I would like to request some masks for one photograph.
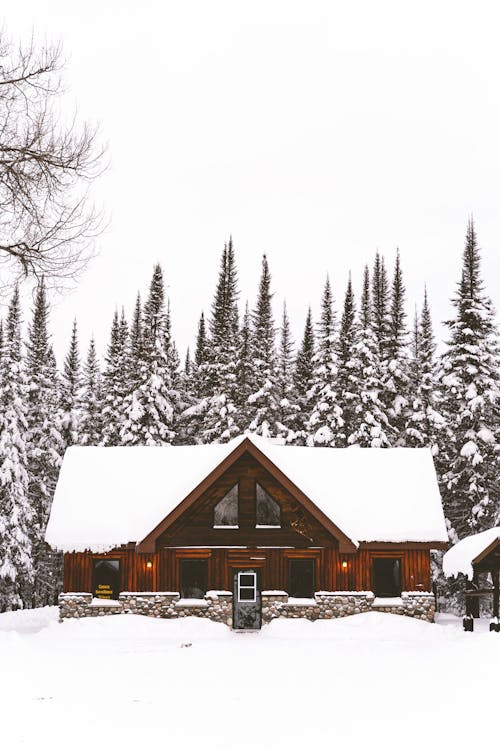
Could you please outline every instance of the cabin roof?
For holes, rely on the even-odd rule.
[[[254,447],[305,496],[354,548],[361,542],[447,542],[447,536],[442,507],[431,452],[425,449],[399,448],[350,448],[342,449],[280,445],[274,441],[252,435],[239,436],[228,443],[191,446],[137,447],[70,447],[65,453],[45,538],[52,547],[65,551],[106,551],[131,541],[139,543],[146,538],[168,518],[220,465],[241,453],[245,447]]]
[[[461,540],[448,550],[443,557],[443,570],[446,577],[456,576],[460,573],[466,575],[469,579],[473,579],[473,565],[479,562],[500,543],[500,525],[486,530],[482,532],[468,536]]]

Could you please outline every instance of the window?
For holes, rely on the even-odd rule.
[[[383,557],[379,558],[373,558],[372,563],[372,568],[373,588],[376,597],[399,597],[401,594],[401,562],[399,558],[388,558]]]
[[[256,486],[256,526],[262,528],[268,528],[281,527],[281,512],[280,507],[276,501],[257,483]]]
[[[315,561],[311,559],[293,559],[289,561],[289,583],[288,592],[290,597],[305,598],[312,598],[314,594],[315,582],[314,569]]]
[[[252,571],[243,571],[238,573],[238,595],[237,597],[239,602],[256,602],[257,596],[257,574]]]
[[[238,528],[238,484],[235,484],[229,491],[217,504],[214,509],[214,528]]]
[[[182,599],[203,599],[207,589],[207,559],[180,560],[180,595]]]
[[[103,559],[93,558],[93,596],[97,598],[106,599],[118,599],[120,591],[120,560]]]

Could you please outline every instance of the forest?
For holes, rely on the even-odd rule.
[[[61,558],[44,543],[45,530],[64,450],[70,445],[154,445],[226,442],[239,433],[253,432],[290,444],[337,447],[428,447],[434,457],[451,542],[499,523],[499,379],[500,345],[493,306],[485,290],[475,225],[468,221],[460,277],[452,293],[453,315],[447,322],[447,338],[437,356],[430,304],[426,291],[414,316],[409,316],[400,254],[391,271],[378,251],[371,267],[365,266],[360,298],[355,300],[351,278],[338,305],[327,277],[322,291],[319,320],[314,321],[309,308],[300,342],[294,344],[285,305],[276,321],[272,305],[273,291],[268,259],[264,255],[255,304],[240,311],[237,259],[232,238],[223,248],[209,317],[201,313],[192,351],[181,361],[172,332],[172,314],[161,265],[155,265],[147,294],[139,295],[129,319],[123,309],[114,313],[106,352],[98,353],[92,339],[82,355],[76,320],[63,366],[58,368],[51,343],[49,294],[42,277],[24,326],[18,287],[14,288],[7,315],[0,327],[0,611],[56,603],[60,584]]]

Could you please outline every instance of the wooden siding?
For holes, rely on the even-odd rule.
[[[92,590],[92,558],[120,559],[121,569],[121,589],[129,591],[179,591],[180,559],[205,558],[208,562],[208,589],[231,590],[232,571],[241,568],[252,567],[261,569],[263,590],[270,589],[287,590],[289,560],[293,558],[310,558],[316,560],[315,577],[317,590],[336,591],[351,591],[372,590],[372,558],[381,556],[401,558],[402,564],[402,590],[431,590],[430,569],[430,552],[426,549],[415,549],[394,545],[386,551],[363,548],[354,555],[339,554],[335,547],[316,549],[299,548],[287,549],[205,549],[165,548],[152,555],[136,554],[134,547],[112,551],[105,555],[89,553],[66,553],[64,560],[64,591],[88,592]],[[152,563],[152,568],[147,567],[148,560]],[[347,567],[341,565],[345,560]]]

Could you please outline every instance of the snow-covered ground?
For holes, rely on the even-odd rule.
[[[500,672],[500,634],[487,632],[487,621],[477,622],[474,634],[462,632],[460,619],[441,614],[436,625],[388,614],[370,613],[333,621],[311,623],[299,620],[277,620],[257,633],[232,633],[226,626],[195,618],[173,621],[126,615],[57,623],[57,608],[0,614],[0,746],[6,749],[57,750],[146,747],[149,743],[162,748],[281,748],[336,747],[433,748],[498,747],[498,676]]]

